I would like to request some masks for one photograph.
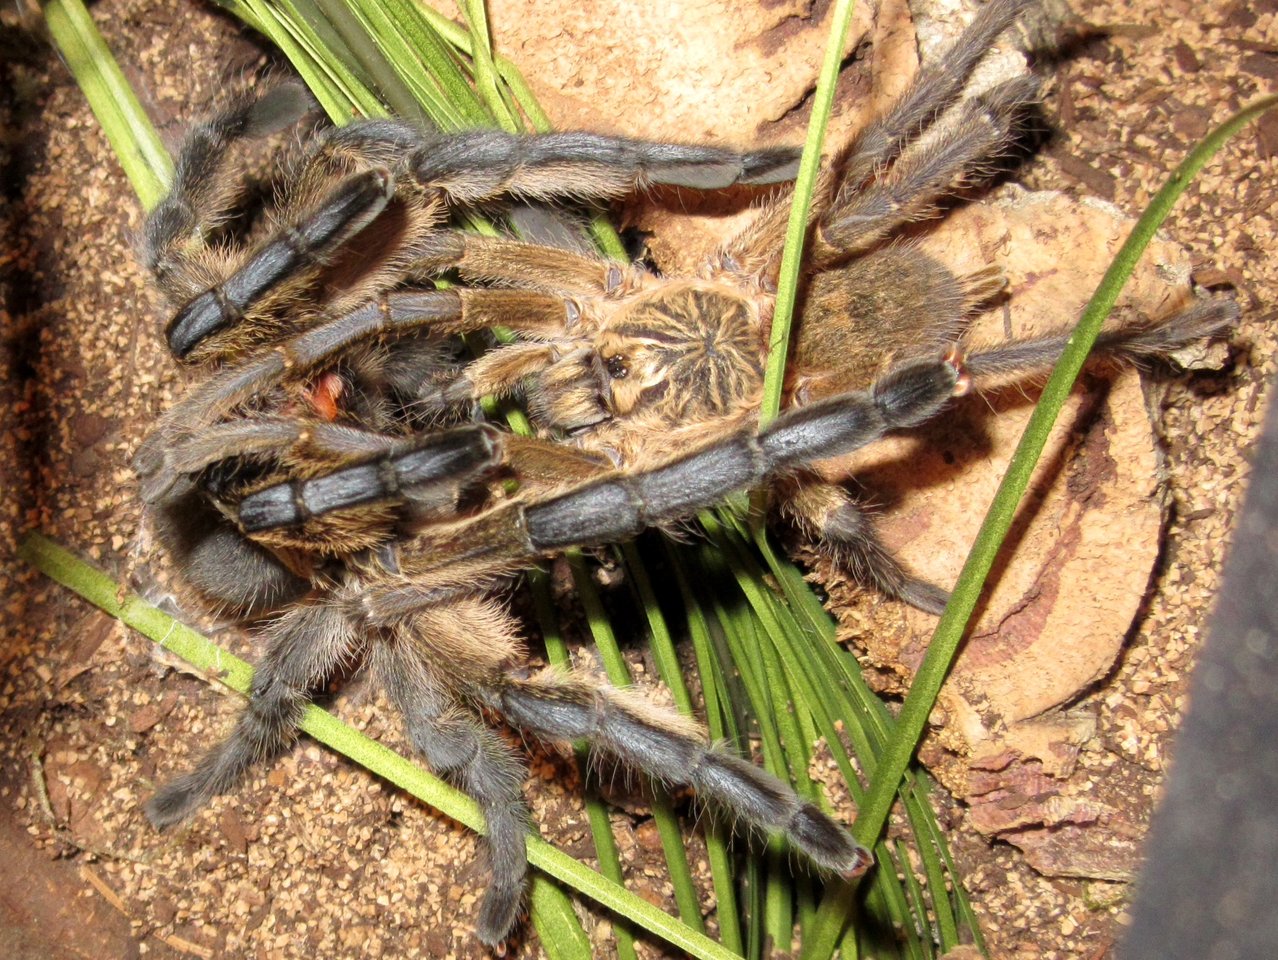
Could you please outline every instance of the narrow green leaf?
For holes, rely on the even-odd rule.
[[[388,106],[392,114],[424,124],[425,113],[417,100],[406,92],[395,67],[390,61],[384,46],[369,27],[369,16],[377,13],[375,6],[356,3],[348,4],[343,0],[313,0],[316,10],[327,22],[328,27],[346,44],[345,52],[372,82],[373,90]]]
[[[929,914],[929,905],[935,920],[936,938],[943,952],[960,944],[957,922],[945,885],[945,871],[937,848],[931,841],[926,824],[920,822],[912,805],[906,804],[906,814],[917,843],[917,850],[924,875],[928,884],[928,895],[918,888],[915,897],[917,905],[913,914],[925,922]],[[908,865],[909,861],[903,845],[898,840],[898,855],[902,862]],[[913,891],[917,885],[913,872],[905,876]]]
[[[898,874],[904,878],[904,892],[908,899],[907,913],[915,919],[915,924],[911,929],[911,939],[917,946],[919,954],[929,960],[934,957],[933,940],[930,932],[922,929],[926,923],[928,915],[928,900],[918,880],[916,872],[912,868],[909,852],[904,842],[898,839],[892,846],[898,868]]]
[[[521,124],[507,111],[505,99],[498,90],[498,76],[494,64],[491,39],[486,12],[483,0],[460,0],[460,6],[469,26],[472,40],[472,58],[475,86],[480,98],[500,127],[508,132],[515,132],[521,129]]]
[[[173,175],[173,165],[168,153],[81,0],[47,0],[43,8],[50,35],[89,103],[129,180],[145,209],[152,209],[166,194]]]
[[[546,954],[553,960],[590,960],[593,956],[593,947],[572,906],[571,900],[561,888],[535,872],[530,879],[529,903],[532,920]]]
[[[856,0],[836,0],[831,16],[831,27],[813,100],[806,141],[795,185],[779,277],[759,419],[760,428],[771,421],[779,411],[787,359],[792,317],[797,296],[811,199],[820,167],[822,146],[831,113],[838,74]]]

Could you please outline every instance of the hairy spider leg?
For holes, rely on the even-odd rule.
[[[666,185],[701,190],[718,190],[734,185],[768,185],[794,179],[800,152],[791,148],[774,148],[742,153],[713,147],[653,142],[581,132],[566,132],[520,135],[485,128],[447,135],[423,135],[423,143],[406,158],[406,168],[422,186],[445,191],[453,204],[471,205],[504,196],[543,200],[566,198],[608,199],[653,186]]]
[[[926,612],[939,615],[948,601],[949,592],[911,573],[883,544],[863,506],[850,497],[843,488],[801,473],[774,489],[773,507],[811,539],[812,543],[860,581]],[[1172,317],[1101,332],[1092,355],[1102,361],[1136,363],[1165,358],[1179,349],[1223,333],[1237,323],[1238,307],[1232,300],[1202,299]],[[963,364],[975,392],[1043,377],[1056,362],[1071,336],[1068,332],[1010,340],[991,348],[969,349]]]
[[[1005,151],[1012,138],[1019,114],[1038,98],[1038,78],[1028,75],[1005,82],[960,104],[954,116],[933,136],[904,152],[891,167],[861,190],[841,195],[819,220],[813,254],[818,263],[833,262],[866,251],[904,225],[934,215],[939,200],[954,193],[962,184],[987,172],[991,161]]]
[[[904,148],[926,131],[961,95],[974,69],[987,55],[1000,35],[1010,27],[1035,0],[992,0],[979,10],[971,23],[944,54],[921,66],[906,92],[900,96],[886,113],[863,128],[844,151],[839,192],[833,204],[840,206],[869,179],[900,156]]]
[[[291,743],[306,706],[310,703],[312,690],[329,679],[343,663],[355,660],[365,642],[363,632],[356,630],[345,615],[340,598],[308,598],[265,627],[261,633],[266,647],[255,671],[248,705],[230,736],[202,758],[193,770],[163,786],[146,805],[147,816],[156,827],[164,828],[182,821],[214,797],[235,788],[252,765],[273,757]]]
[[[310,581],[293,570],[271,551],[247,538],[209,498],[205,491],[192,482],[170,490],[147,509],[147,517],[155,538],[171,561],[182,573],[183,582],[194,590],[219,615],[241,618],[254,618],[266,615],[304,597],[311,587]]]
[[[448,442],[451,435],[464,438],[478,432],[494,445],[499,442],[496,432],[486,427],[463,428],[452,435],[433,434],[418,438],[405,438],[331,422],[280,418],[250,418],[214,424],[174,445],[170,453],[170,465],[178,474],[193,475],[218,462],[226,459],[260,457],[276,460],[292,459],[303,456],[320,458],[331,463],[355,462],[436,442]],[[163,491],[152,491],[144,487],[142,493],[143,502],[154,502]]]
[[[280,527],[301,528],[339,511],[346,511],[385,501],[413,504],[431,504],[438,499],[441,487],[446,492],[501,463],[503,447],[497,430],[486,426],[471,426],[389,443],[381,450],[350,465],[267,486],[250,493],[232,507],[240,526],[248,535],[260,535]],[[308,538],[307,546],[315,550],[325,547],[322,530]],[[349,550],[349,542],[342,540],[330,546]]]
[[[322,205],[294,222],[286,222],[238,269],[221,282],[213,285],[183,305],[166,326],[165,336],[171,351],[177,360],[200,359],[209,353],[196,350],[209,339],[244,321],[250,313],[260,310],[263,301],[286,282],[322,267],[337,249],[380,214],[393,194],[393,181],[387,168],[377,168],[350,176],[331,192]]]
[[[525,776],[524,767],[498,735],[469,708],[457,700],[435,676],[436,655],[419,638],[433,634],[433,623],[425,619],[388,630],[386,640],[373,648],[370,665],[404,718],[405,730],[413,748],[421,754],[433,772],[462,790],[478,802],[486,823],[484,840],[491,877],[482,897],[475,931],[480,940],[494,947],[504,941],[515,924],[523,898],[527,873],[526,842],[528,815],[521,791]],[[488,618],[467,619],[466,623],[486,623]]]
[[[574,297],[607,297],[620,295],[647,273],[640,268],[623,264],[594,255],[503,238],[486,237],[455,231],[443,231],[434,236],[415,268],[430,277],[454,268],[466,280]]]
[[[829,556],[859,583],[871,586],[884,596],[902,601],[937,616],[943,611],[949,596],[946,590],[912,573],[884,544],[864,506],[858,503],[839,485],[805,476],[776,491],[773,503],[775,512],[792,522],[821,552]]]
[[[191,390],[161,418],[135,454],[132,466],[146,490],[157,496],[176,482],[181,474],[174,467],[174,450],[184,441],[285,380],[303,378],[357,345],[426,330],[452,331],[489,325],[494,314],[505,315],[510,291],[450,290],[406,291],[383,294],[342,315],[325,320],[242,363],[229,367]],[[546,309],[564,311],[563,300],[546,297]]]
[[[463,598],[397,618],[389,629],[414,640],[388,652],[396,659],[386,676],[389,684],[395,669],[411,678],[399,699],[414,741],[436,771],[477,794],[489,823],[489,849],[494,881],[481,906],[480,936],[490,943],[505,937],[522,892],[524,847],[518,785],[506,779],[514,764],[472,719],[448,709],[452,704],[433,687],[434,664],[448,664],[448,690],[459,691],[468,707],[493,711],[520,731],[554,742],[581,741],[662,783],[692,786],[700,798],[756,829],[782,835],[819,866],[851,877],[864,871],[872,861],[839,824],[776,778],[720,745],[708,744],[704,731],[691,720],[655,707],[636,691],[616,688],[579,673],[552,668],[530,676],[518,665],[516,626],[496,603],[478,598]],[[441,731],[440,717],[451,721]]]
[[[1236,324],[1241,313],[1235,301],[1219,298],[1203,298],[1195,301],[1188,307],[1172,315],[1101,332],[1097,338],[1091,355],[1099,359],[1134,364],[1163,359],[1188,346],[1224,334]],[[1041,336],[1009,339],[992,348],[983,348],[968,358],[968,369],[976,386],[988,388],[1010,379],[1023,380],[1048,373],[1072,337],[1071,331]]]
[[[520,569],[539,558],[573,547],[598,545],[634,537],[644,529],[681,520],[743,488],[757,486],[774,475],[804,467],[812,461],[844,454],[874,441],[890,430],[906,428],[929,419],[954,395],[966,390],[966,376],[956,356],[901,365],[868,389],[785,412],[764,430],[744,429],[723,436],[686,454],[645,470],[607,472],[552,495],[513,500],[456,523],[426,525],[400,550],[401,581],[368,590],[361,601],[371,622],[380,622],[475,590],[477,571],[505,572]]]
[[[404,439],[327,423],[274,420],[245,420],[216,425],[172,448],[173,465],[182,482],[147,491],[157,537],[175,561],[181,563],[186,584],[227,612],[261,614],[306,591],[305,580],[293,573],[274,550],[301,549],[326,557],[378,546],[389,539],[406,506],[416,520],[453,513],[460,487],[502,462],[502,437],[490,426],[471,426]],[[259,462],[268,474],[242,490],[243,480],[212,494],[197,481],[212,466],[228,463],[231,477],[244,462]],[[289,478],[280,484],[270,480],[281,476]]]
[[[174,303],[183,303],[207,286],[209,275],[217,276],[221,260],[208,247],[210,235],[233,214],[243,196],[243,189],[230,170],[230,151],[239,141],[267,136],[301,119],[315,105],[300,84],[284,84],[257,98],[243,98],[222,112],[192,126],[187,133],[176,159],[173,183],[167,195],[148,216],[142,233],[141,256],[163,293]]]
[[[824,231],[841,219],[840,211],[848,210],[858,223],[857,213],[868,213],[872,204],[891,203],[911,215],[907,219],[896,214],[896,225],[927,214],[938,197],[948,193],[966,171],[963,162],[979,164],[1004,145],[1011,117],[1037,97],[1037,83],[1030,77],[1008,82],[1001,93],[987,92],[984,108],[963,105],[955,122],[946,119],[944,131],[929,142],[918,143],[959,98],[972,73],[996,40],[1035,0],[994,0],[986,5],[948,51],[920,69],[909,88],[884,115],[868,124],[818,179],[808,216],[810,225],[821,224]],[[716,260],[743,274],[773,276],[778,266],[789,217],[790,197],[788,191],[766,205],[757,219],[721,248]],[[892,185],[878,189],[871,200],[860,200],[858,209],[852,206],[859,196],[917,143],[923,155],[912,161]],[[828,256],[844,249],[835,241],[820,254]],[[909,190],[930,191],[932,196],[915,197]],[[847,226],[835,229],[836,234],[856,232]],[[1000,129],[1004,140],[990,143]]]

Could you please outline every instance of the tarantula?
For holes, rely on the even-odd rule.
[[[518,137],[488,130],[443,136],[390,120],[316,131],[300,154],[273,173],[277,201],[243,231],[243,187],[230,172],[236,145],[290,126],[312,108],[298,87],[286,84],[194,126],[183,144],[172,191],[146,222],[143,258],[177,311],[165,330],[172,355],[205,378],[158,421],[134,461],[157,538],[198,595],[245,620],[274,615],[259,631],[265,646],[247,709],[228,739],[149,802],[147,815],[161,828],[181,820],[288,743],[311,693],[356,655],[373,667],[430,766],[477,798],[487,820],[491,876],[476,930],[485,943],[501,944],[518,915],[525,875],[522,769],[485,716],[551,741],[583,740],[660,781],[686,785],[753,827],[781,833],[818,866],[853,876],[871,859],[833,819],[749,762],[707,742],[696,726],[581,674],[529,670],[501,592],[523,568],[570,547],[607,544],[684,518],[742,488],[765,487],[774,506],[886,593],[935,612],[946,593],[908,571],[886,550],[843,487],[817,480],[809,467],[930,419],[970,387],[1037,374],[1059,353],[1064,333],[967,349],[964,326],[975,308],[1003,291],[996,269],[960,277],[898,236],[1006,150],[1037,85],[1025,77],[964,98],[968,75],[1027,3],[992,0],[948,52],[824,172],[810,221],[811,247],[785,411],[762,431],[756,422],[788,195],[777,195],[693,277],[669,277],[554,247],[465,233],[451,226],[456,215],[508,200],[609,200],[654,184],[695,189],[781,184],[794,174],[798,155],[787,148],[740,152],[575,133]],[[1159,356],[1228,325],[1233,306],[1208,300],[1175,318],[1105,333],[1101,347],[1119,357]],[[524,395],[538,435],[524,438],[470,420],[480,396],[517,392]],[[456,337],[500,325],[519,338],[471,360],[455,353]],[[463,284],[435,286],[447,274]]]

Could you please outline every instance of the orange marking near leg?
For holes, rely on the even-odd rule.
[[[339,402],[345,390],[345,382],[339,373],[329,371],[320,374],[306,390],[307,398],[314,412],[324,421],[331,422],[337,420],[340,410]]]

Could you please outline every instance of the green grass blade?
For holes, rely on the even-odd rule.
[[[844,718],[854,715],[841,691],[826,681],[841,674],[809,654],[826,648],[812,638],[802,635],[788,608],[779,605],[771,592],[756,587],[762,579],[739,544],[716,538],[715,545],[729,558],[742,590],[768,628],[759,642],[773,645],[784,666],[786,680],[795,693],[795,708],[809,710],[816,727],[826,739],[854,801],[859,802],[864,794],[842,744],[831,710],[841,710]],[[866,918],[903,930],[902,946],[910,956],[927,953],[931,945],[923,943],[917,931],[926,921],[927,910],[915,915],[899,879],[893,870],[878,869],[869,878],[875,892]],[[812,960],[832,956],[838,936],[853,911],[856,886],[837,882],[830,886],[823,904],[806,926],[803,956]],[[911,803],[910,812],[918,823],[932,821],[930,808]],[[890,863],[891,849],[879,842],[874,851],[881,863]],[[857,734],[859,724],[844,719],[843,728]],[[851,660],[846,651],[833,651],[838,655]],[[864,757],[874,756],[867,743]]]
[[[460,6],[470,29],[475,88],[480,98],[500,127],[508,132],[522,131],[522,126],[507,108],[507,102],[499,89],[497,72],[495,67],[488,21],[483,0],[460,0]]]
[[[433,82],[438,84],[444,98],[464,114],[464,127],[492,125],[494,121],[492,115],[469,82],[469,74],[466,62],[455,47],[442,36],[425,15],[426,7],[411,0],[387,0],[378,6],[386,12],[400,36],[394,41],[415,54],[420,60],[422,68]]]
[[[676,709],[683,715],[691,718],[695,716],[691,697],[681,672],[672,636],[638,547],[633,541],[621,546],[620,551],[627,582],[632,586],[636,601],[645,614],[649,632],[649,649],[660,677],[671,693]],[[677,831],[668,837],[662,832],[662,838],[671,872],[671,881],[681,917],[696,929],[704,931],[699,899],[684,847],[682,833]],[[677,825],[677,821],[668,821],[658,820],[658,828],[664,831],[668,825]]]
[[[693,702],[682,674],[671,630],[661,610],[659,601],[637,544],[633,541],[621,545],[620,554],[627,573],[627,581],[632,587],[636,601],[645,614],[650,634],[649,646],[660,677],[670,691],[677,710],[686,717],[694,717]]]
[[[166,194],[173,175],[171,158],[83,3],[78,0],[48,0],[43,8],[50,35],[89,103],[127,177],[146,210],[153,208]]]
[[[594,954],[593,947],[573,908],[571,900],[559,886],[549,881],[542,875],[534,873],[530,879],[529,900],[531,918],[546,954],[553,960],[591,960]]]
[[[797,295],[811,199],[820,166],[822,146],[832,109],[836,83],[843,58],[843,50],[856,0],[836,0],[832,14],[832,23],[813,100],[813,106],[799,172],[796,180],[779,277],[759,420],[760,427],[766,425],[779,411],[787,359],[791,325]]]
[[[401,27],[403,12],[401,4],[384,4],[375,0],[353,0],[350,4],[354,22],[341,28],[342,37],[357,37],[376,50],[377,58],[386,65],[377,78],[377,90],[388,104],[393,115],[410,120],[430,118],[426,125],[449,131],[491,124],[491,119],[461,73],[451,52],[437,40],[428,43],[425,37],[416,37],[421,46],[415,46]],[[344,0],[316,0],[326,6],[339,5]]]
[[[368,79],[374,93],[388,106],[390,113],[423,124],[427,116],[418,101],[405,90],[397,71],[390,61],[383,45],[368,27],[364,5],[348,4],[343,0],[313,0],[315,12],[319,16],[312,23],[325,23],[324,35],[336,35],[345,45],[342,58],[332,58],[338,62],[355,64],[359,72]]]
[[[864,796],[840,741],[832,718],[838,717],[842,731],[851,737],[856,754],[869,776],[874,771],[874,759],[888,735],[892,721],[882,704],[865,685],[854,657],[834,644],[834,626],[794,566],[777,557],[763,536],[757,544],[806,633],[805,642],[780,650],[803,693],[799,700],[813,707],[817,724],[845,778],[855,801]],[[910,773],[901,794],[918,853],[930,883],[924,895],[928,908],[915,914],[916,923],[924,924],[930,911],[935,914],[940,946],[946,950],[963,942],[946,890],[946,877],[951,881],[966,927],[973,939],[980,940],[975,921],[920,778]],[[852,889],[834,888],[834,899],[840,906],[819,917],[819,926],[830,927],[805,938],[805,957],[829,956],[835,947],[837,934],[852,906]],[[871,882],[897,885],[895,876],[881,872],[875,874]],[[902,902],[898,895],[885,893],[879,901],[890,904]],[[931,951],[930,944],[920,944],[925,953]]]
[[[904,878],[904,891],[908,899],[908,913],[915,918],[920,927],[926,922],[928,915],[928,900],[912,866],[908,849],[905,843],[898,839],[892,846],[898,868],[897,873]],[[933,940],[931,935],[924,935],[921,929],[916,928],[912,940],[917,943],[920,955],[931,960],[935,955],[932,944]]]
[[[935,938],[944,952],[960,944],[957,919],[945,886],[945,871],[939,851],[931,841],[926,824],[919,822],[912,807],[907,804],[906,814],[918,844],[917,850],[923,874],[927,881],[930,896],[925,895],[915,879],[912,871],[905,874],[916,904],[913,915],[924,920],[928,917],[930,908],[935,921]],[[908,866],[909,861],[903,845],[898,840],[898,858]]]

